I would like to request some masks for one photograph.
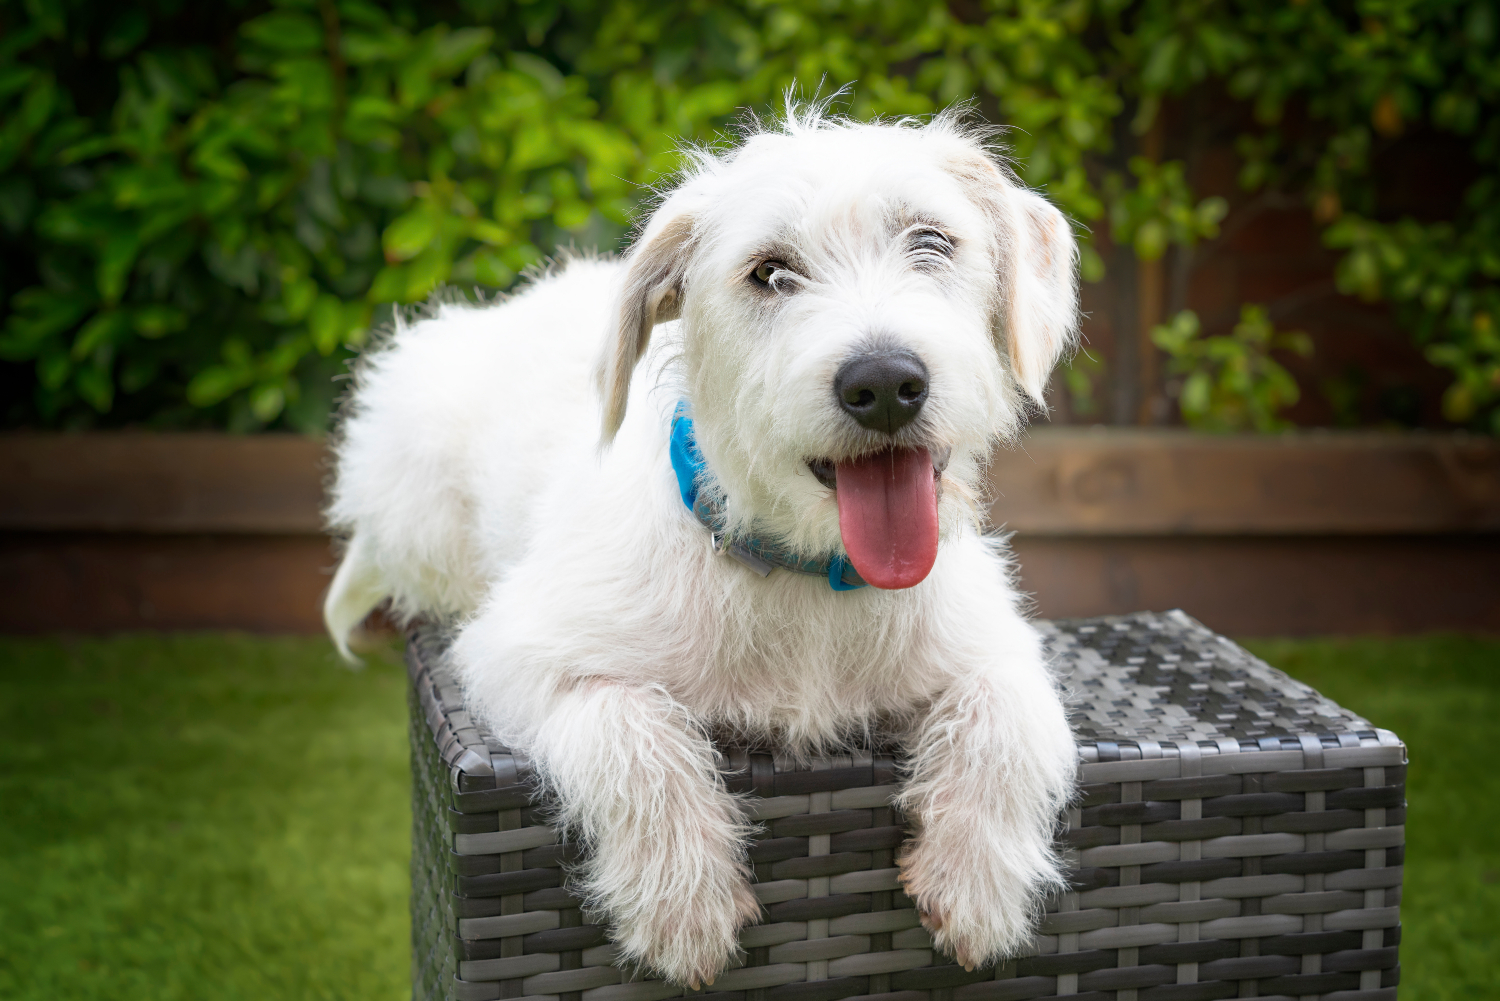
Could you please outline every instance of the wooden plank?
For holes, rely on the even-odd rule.
[[[1179,607],[1228,635],[1400,634],[1443,629],[1500,632],[1500,534],[1379,537],[1017,537],[1014,541],[1022,589],[1035,596],[1037,613],[1046,617],[1087,616]],[[91,533],[0,533],[0,633],[193,628],[315,633],[321,630],[321,599],[336,560],[323,539],[312,535],[282,536]]]
[[[1022,589],[1034,595],[1036,614],[1048,618],[1121,614],[1140,610],[1181,608],[1214,629],[1232,636],[1295,636],[1341,634],[1400,634],[1444,630],[1500,632],[1500,534],[1452,535],[1267,537],[1097,537],[1017,536],[1013,541]]]
[[[87,434],[13,434],[0,437],[0,531],[88,531],[176,533],[320,534],[325,459],[322,441],[290,435],[235,436],[216,434],[91,433]]]
[[[990,470],[992,524],[1027,535],[1355,535],[1500,531],[1500,441],[1463,435],[1314,432],[1280,436],[1210,436],[1160,430],[1038,428],[1014,448],[999,451]]]
[[[1203,436],[1167,431],[1039,429],[997,455],[990,471],[992,523],[1026,535],[1355,535],[1500,531],[1500,442],[1471,436],[1311,433],[1286,436]],[[235,436],[204,434],[0,435],[0,531],[99,531],[315,534],[321,531],[320,509],[326,465],[322,442],[287,435]]]
[[[4,533],[0,535],[0,633],[35,633],[61,631],[110,632],[123,630],[234,629],[271,633],[316,633],[321,631],[321,603],[336,559],[325,539],[313,536],[87,533]]]

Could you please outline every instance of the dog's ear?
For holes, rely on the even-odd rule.
[[[952,156],[950,167],[991,221],[994,232],[998,297],[994,315],[996,343],[1020,390],[1044,408],[1044,393],[1052,369],[1076,339],[1078,319],[1077,246],[1069,223],[1062,213],[1044,198],[1021,185],[987,156],[971,148]]]
[[[1019,387],[1039,405],[1045,407],[1044,392],[1054,366],[1075,341],[1078,325],[1078,248],[1069,223],[1063,214],[1041,195],[1007,181],[1001,194],[1007,219],[1002,240],[1002,327],[1003,347]]]
[[[646,229],[640,241],[629,251],[619,298],[615,326],[607,341],[599,369],[599,384],[603,402],[602,442],[611,442],[624,420],[633,370],[645,352],[654,325],[679,318],[681,314],[685,265],[693,235],[693,216],[683,212],[664,216],[665,205]]]

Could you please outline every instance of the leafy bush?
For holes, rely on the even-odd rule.
[[[284,7],[243,21],[235,39],[236,74],[221,73],[213,54],[200,46],[150,48],[121,67],[119,93],[105,129],[79,114],[54,76],[33,63],[13,60],[1,85],[18,106],[5,152],[16,162],[1,188],[9,229],[30,238],[40,281],[14,294],[0,351],[11,359],[36,359],[36,411],[43,420],[65,420],[81,403],[102,414],[113,408],[117,391],[145,398],[128,412],[174,422],[189,420],[184,404],[244,428],[282,420],[306,430],[322,426],[342,345],[361,342],[376,303],[419,301],[445,280],[504,287],[564,231],[597,231],[605,243],[619,235],[628,217],[638,150],[618,129],[603,124],[581,78],[567,79],[537,56],[496,54],[493,28],[405,27],[380,8],[353,2],[316,8]],[[64,39],[63,24],[33,20],[25,34],[6,43],[27,53],[46,51],[46,39]]]
[[[1185,309],[1169,323],[1153,328],[1153,343],[1170,357],[1169,372],[1182,380],[1167,387],[1177,397],[1185,422],[1194,429],[1214,432],[1237,431],[1275,432],[1290,426],[1276,414],[1297,401],[1300,395],[1295,379],[1271,355],[1273,349],[1303,355],[1311,354],[1312,344],[1304,332],[1276,332],[1263,306],[1243,305],[1240,320],[1228,336],[1203,337],[1197,313]]]
[[[1015,126],[1008,138],[1017,171],[1085,223],[1107,220],[1112,241],[1088,240],[1083,273],[1095,280],[1123,254],[1193,260],[1195,246],[1271,204],[1306,204],[1341,251],[1340,288],[1392,302],[1433,361],[1456,375],[1444,405],[1451,420],[1500,431],[1499,257],[1500,49],[1495,8],[1484,0],[1307,0],[1292,4],[1187,4],[1158,0],[981,0],[974,2],[839,0],[805,6],[761,0],[590,0],[282,1],[185,7],[163,0],[134,5],[0,1],[0,211],[7,423],[321,428],[343,360],[389,303],[418,301],[441,283],[501,290],[525,267],[561,245],[616,247],[644,185],[674,166],[676,136],[711,140],[741,107],[767,109],[790,83],[856,84],[851,114],[923,114],[974,96],[983,117]],[[1375,157],[1393,145],[1443,134],[1463,145],[1475,176],[1461,210],[1434,222],[1382,213]],[[1202,198],[1190,189],[1188,163],[1160,154],[1163,106],[1194,108],[1221,101],[1241,159],[1239,196]]]

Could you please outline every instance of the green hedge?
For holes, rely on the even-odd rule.
[[[712,140],[742,106],[768,110],[794,81],[828,90],[853,82],[852,114],[924,114],[972,97],[985,118],[1007,123],[1019,173],[1109,240],[1085,248],[1085,277],[1096,280],[1120,255],[1186,254],[1259,196],[1309,205],[1340,259],[1340,289],[1391,303],[1433,363],[1454,373],[1443,406],[1451,421],[1500,432],[1500,114],[1500,18],[1493,4],[1410,0],[1227,2],[1092,0],[823,0],[819,4],[461,0],[373,4],[357,0],[189,5],[170,0],[111,6],[91,0],[0,0],[0,190],[3,422],[13,426],[123,425],[323,428],[344,362],[391,303],[419,301],[442,283],[503,290],[521,270],[563,245],[616,247],[644,186],[675,166],[677,137]],[[1273,413],[1297,392],[1268,352],[1287,335],[1207,337],[1184,315],[1157,331],[1183,384],[1216,387],[1183,402],[1186,420],[1205,427],[1275,426]],[[1241,199],[1201,198],[1188,187],[1183,162],[1143,156],[1163,103],[1198,100],[1207,93],[1240,107]],[[1449,219],[1419,221],[1382,214],[1376,158],[1384,149],[1437,136],[1470,160],[1472,183]],[[1086,396],[1090,379],[1081,370],[1068,383]]]

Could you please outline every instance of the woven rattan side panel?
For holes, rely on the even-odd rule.
[[[1082,785],[1061,846],[1073,865],[1073,889],[1052,902],[1030,950],[996,967],[967,973],[936,953],[897,881],[893,855],[905,836],[904,820],[888,806],[897,781],[897,761],[865,750],[796,767],[775,755],[728,749],[722,759],[729,788],[751,794],[750,812],[765,828],[751,852],[764,919],[742,933],[744,960],[707,990],[724,1001],[995,1001],[1063,997],[1117,1001],[1185,1001],[1240,997],[1321,997],[1337,1001],[1394,1001],[1404,814],[1405,749],[1397,741],[1180,614],[1041,624],[1058,671],[1072,690]],[[414,993],[420,998],[556,998],[560,1001],[660,1001],[690,992],[616,967],[605,929],[592,925],[564,884],[569,851],[532,803],[528,764],[473,725],[441,663],[441,637],[419,634],[409,646],[417,788],[413,873]]]
[[[414,678],[407,692],[410,716],[413,816],[411,872],[412,878],[411,902],[413,994],[414,1001],[437,1001],[449,996],[447,990],[457,972],[453,946],[455,921],[452,910],[446,857],[452,840],[446,819],[450,797],[451,771],[441,759],[418,694],[425,677]]]

